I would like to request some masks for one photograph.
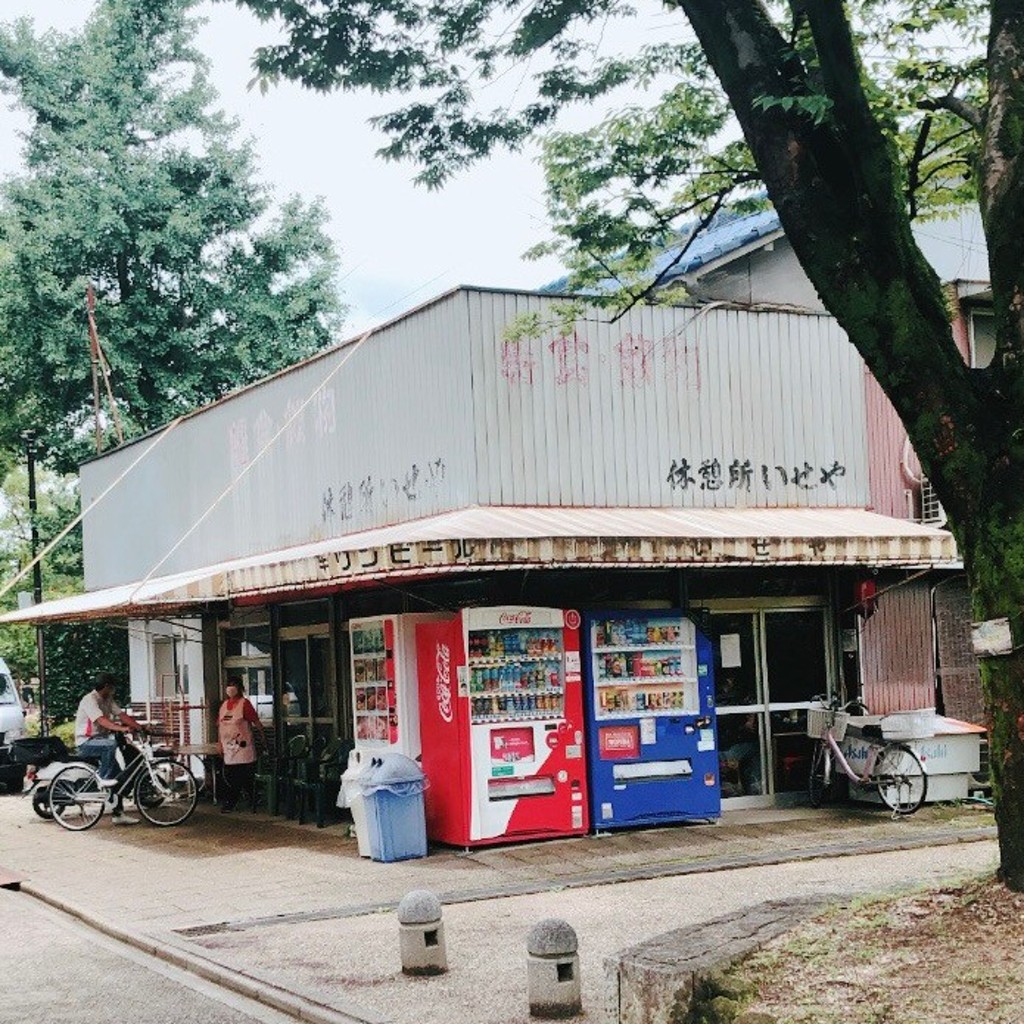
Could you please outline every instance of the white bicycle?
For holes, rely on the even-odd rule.
[[[107,809],[115,809],[119,800],[131,799],[142,816],[154,826],[167,827],[184,823],[193,812],[197,804],[199,787],[191,771],[183,764],[156,748],[148,737],[141,735],[130,742],[138,754],[119,775],[115,787],[102,788],[97,768],[80,762],[70,763],[55,775],[49,786],[49,805],[53,818],[63,827],[72,831],[83,831],[95,825]]]

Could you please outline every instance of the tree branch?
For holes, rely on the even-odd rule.
[[[906,192],[910,219],[914,219],[917,214],[916,195],[921,183],[919,179],[920,165],[924,158],[925,149],[932,124],[932,117],[926,117],[922,123],[915,141],[914,149],[907,170],[907,185]]]
[[[943,109],[953,113],[979,132],[985,129],[985,115],[981,109],[961,98],[950,93],[942,97],[921,101],[918,105],[921,109],[930,111]]]
[[[711,210],[699,219],[689,236],[676,255],[659,273],[650,284],[637,294],[631,296],[630,301],[611,319],[610,323],[615,323],[637,304],[650,297],[667,277],[670,271],[680,263],[699,233],[707,227],[724,204],[729,192],[720,194],[716,197]]]
[[[950,447],[941,437],[951,421],[957,430],[982,421],[982,398],[953,342],[945,299],[937,277],[921,253],[911,233],[897,153],[876,122],[862,85],[860,64],[843,4],[826,2],[805,5],[821,86],[831,104],[828,117],[814,120],[799,104],[764,104],[763,98],[816,96],[810,74],[778,32],[761,0],[678,0],[727,94],[792,247],[821,299],[845,331],[897,409],[930,476],[939,484],[948,510],[963,521],[977,500],[968,483],[945,465]]]

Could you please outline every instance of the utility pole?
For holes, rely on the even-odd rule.
[[[23,435],[26,445],[30,531],[30,548],[33,565],[33,600],[36,605],[42,604],[42,580],[41,563],[36,560],[39,539],[37,521],[37,501],[34,446],[35,436],[30,430]],[[49,734],[48,719],[48,707],[46,685],[43,626],[36,624],[36,640],[39,686],[40,734],[45,737]]]

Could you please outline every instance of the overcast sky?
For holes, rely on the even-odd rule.
[[[258,44],[277,38],[274,31],[234,5],[206,3],[200,10],[209,20],[200,37],[200,46],[213,61],[212,79],[220,95],[220,107],[240,120],[243,133],[256,139],[261,175],[281,199],[290,193],[324,198],[331,216],[331,230],[342,257],[341,281],[344,298],[351,308],[344,332],[346,336],[390,317],[456,284],[533,288],[561,274],[555,261],[536,263],[520,259],[525,249],[548,236],[542,193],[542,176],[531,155],[498,157],[460,176],[440,193],[412,185],[413,166],[383,163],[372,154],[384,141],[364,123],[385,102],[352,95],[321,96],[286,84],[264,93],[246,87],[252,76],[250,61]],[[67,30],[80,26],[93,6],[92,0],[0,0],[0,18],[5,21],[28,15],[40,27]],[[10,112],[10,98],[0,97],[0,174],[19,171],[19,143],[14,132],[25,123]]]

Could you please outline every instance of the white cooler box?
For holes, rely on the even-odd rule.
[[[906,743],[921,759],[928,777],[927,803],[965,800],[974,786],[972,775],[980,770],[980,753],[981,739],[985,734],[984,727],[936,715],[933,708],[851,719],[850,727],[866,724],[881,724],[884,738]],[[854,770],[864,771],[869,744],[858,735],[848,733],[840,747]],[[867,802],[880,802],[876,791],[851,786],[852,799]]]

